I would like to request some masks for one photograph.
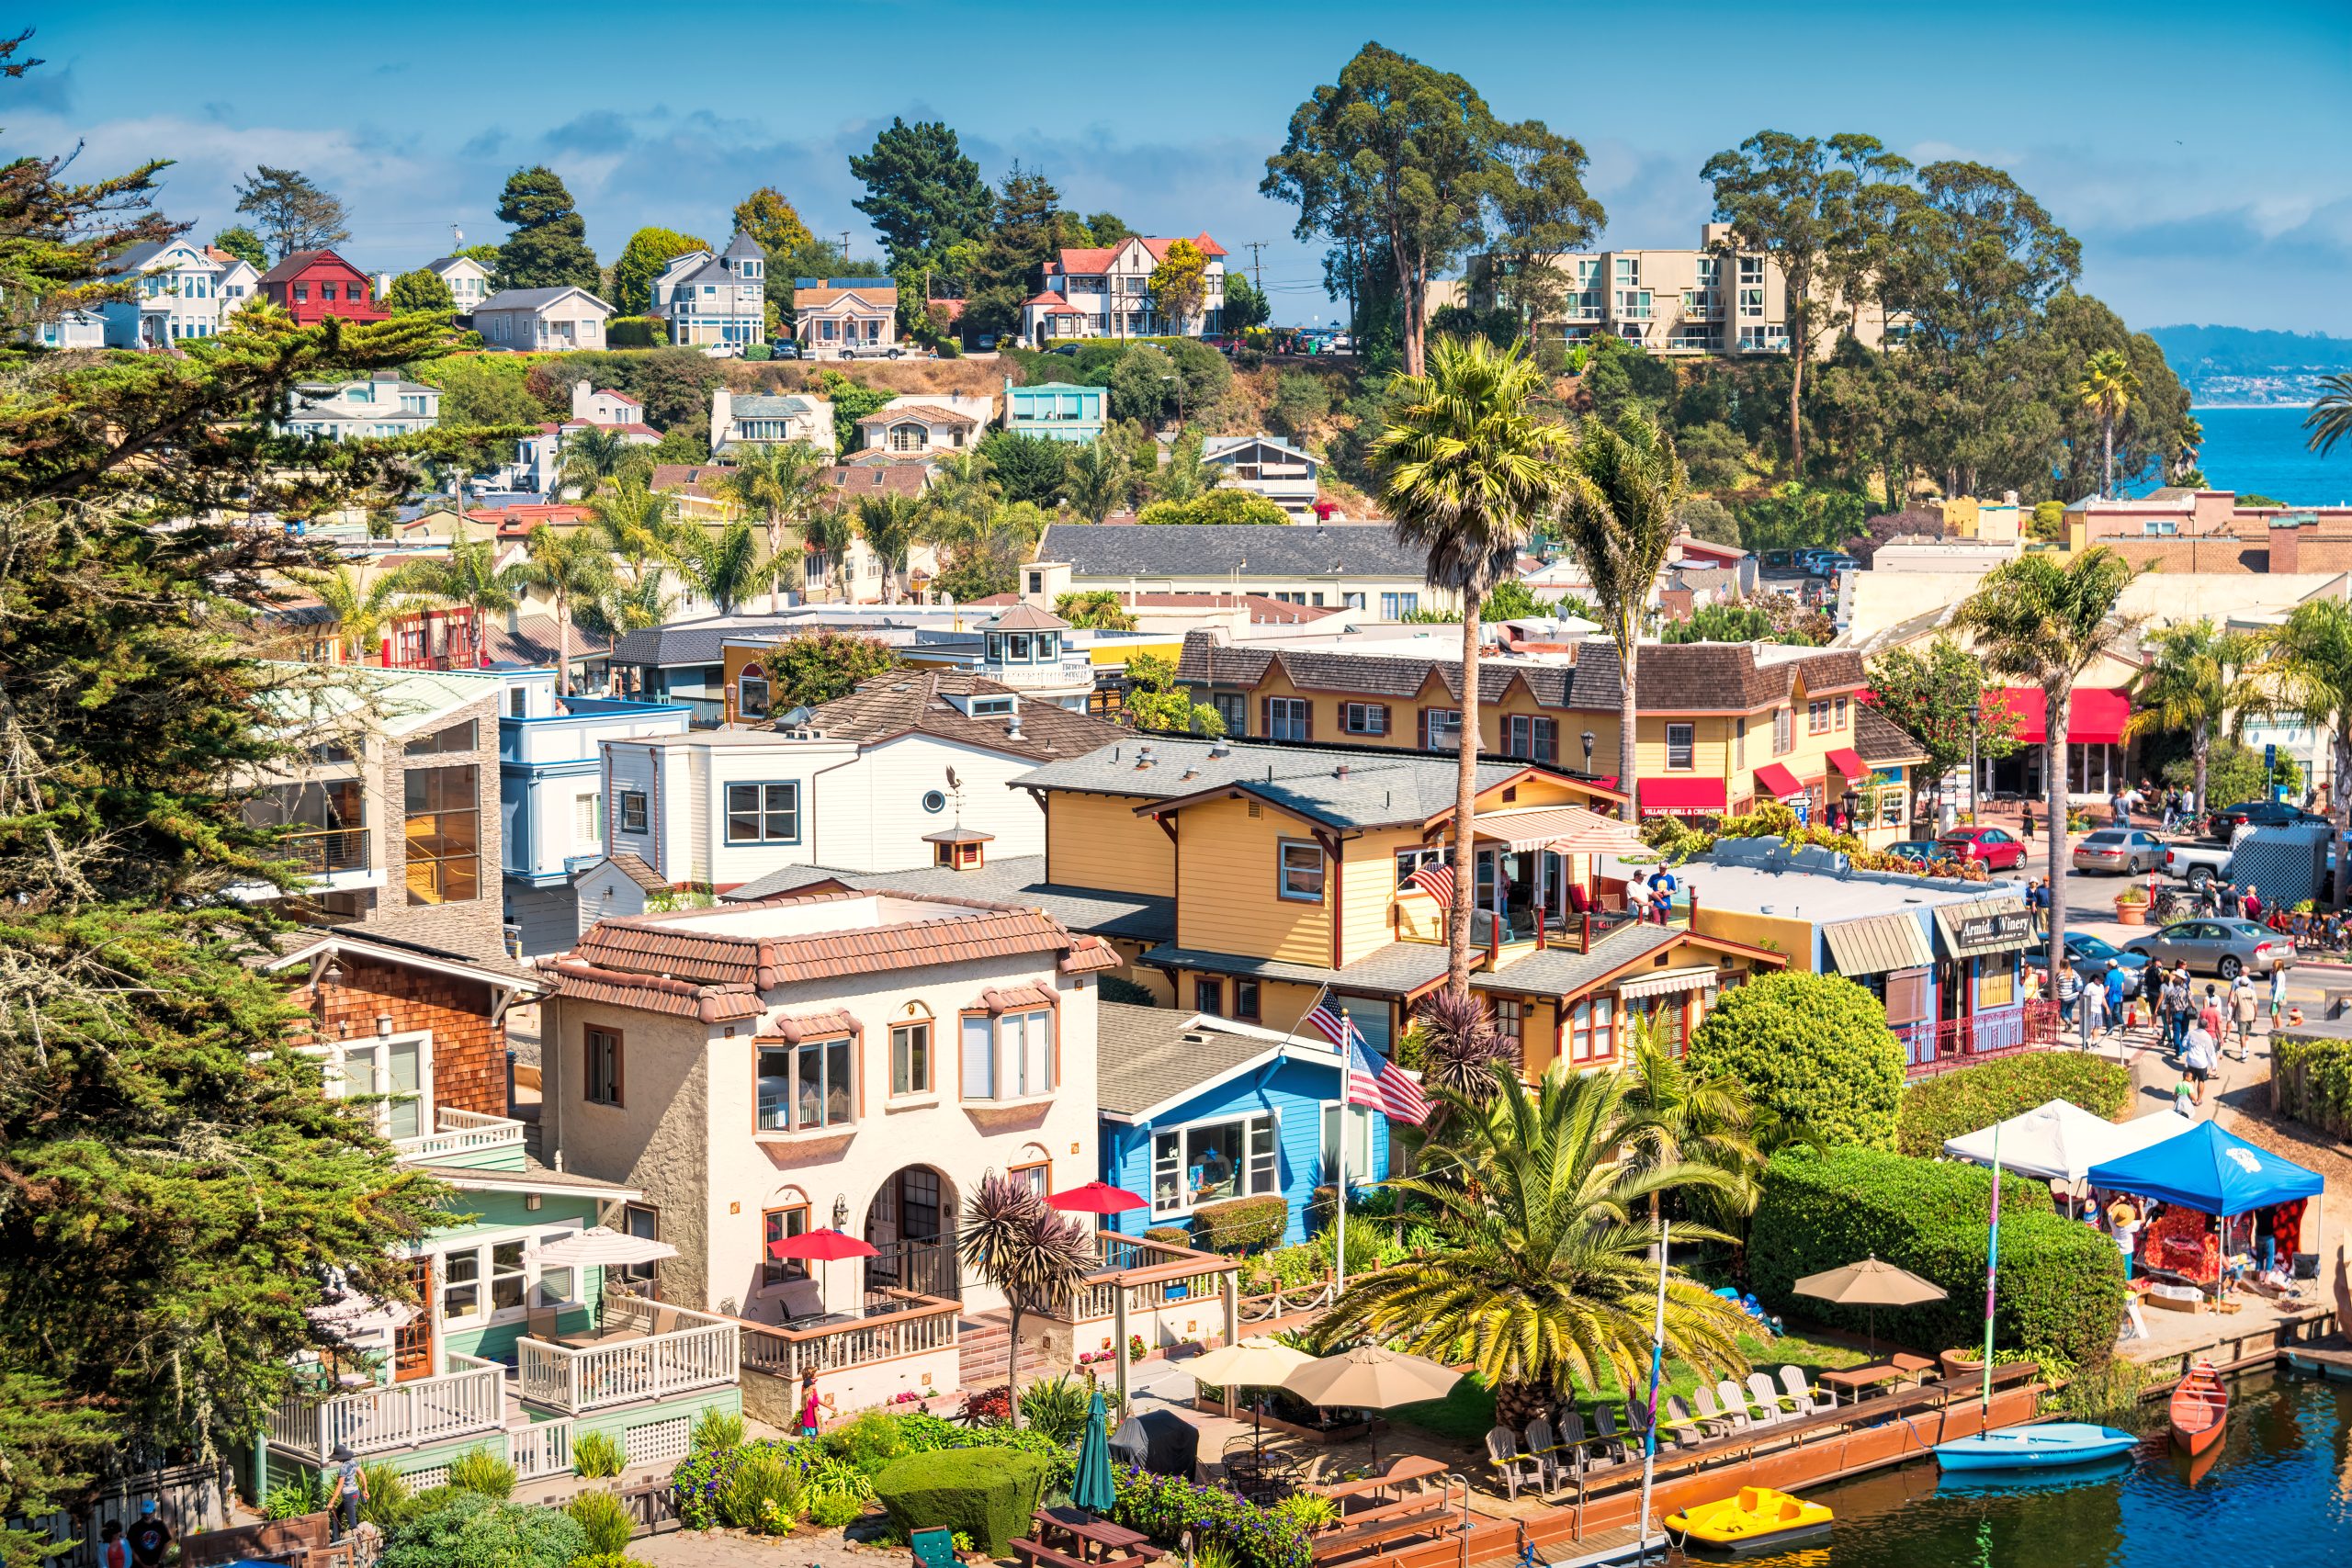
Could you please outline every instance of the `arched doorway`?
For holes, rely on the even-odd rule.
[[[895,1288],[950,1300],[961,1300],[960,1276],[956,1258],[956,1195],[952,1182],[933,1167],[914,1164],[895,1171],[878,1186],[866,1213],[864,1239],[877,1251],[866,1263],[867,1290]]]

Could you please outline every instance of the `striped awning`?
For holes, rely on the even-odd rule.
[[[1849,976],[1882,974],[1899,969],[1928,966],[1934,963],[1932,949],[1917,920],[1908,914],[1892,914],[1836,922],[1823,927],[1823,933],[1838,972]]]
[[[1625,999],[1681,993],[1711,987],[1717,983],[1717,970],[1712,965],[1691,965],[1658,971],[1624,981],[1617,987],[1620,998]]]
[[[1650,849],[1629,826],[1580,807],[1572,806],[1482,814],[1474,819],[1476,838],[1500,843],[1516,853],[1545,848],[1560,853],[1647,854]]]

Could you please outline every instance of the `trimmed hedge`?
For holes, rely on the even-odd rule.
[[[1180,1225],[1149,1227],[1143,1233],[1145,1239],[1156,1241],[1190,1249],[1193,1245],[1193,1235],[1189,1230]]]
[[[1296,1517],[1278,1507],[1260,1508],[1226,1489],[1139,1471],[1124,1471],[1117,1477],[1113,1520],[1145,1534],[1158,1545],[1175,1550],[1189,1531],[1195,1553],[1217,1548],[1236,1568],[1312,1568],[1315,1554],[1308,1532]]]
[[[2130,1103],[2132,1071],[2121,1064],[2085,1054],[2061,1051],[2031,1053],[1996,1060],[1910,1085],[1904,1091],[1897,1115],[1896,1147],[1901,1154],[1927,1159],[1940,1156],[1945,1142],[2060,1099],[2111,1121]]]
[[[1696,1032],[1687,1055],[1693,1073],[1702,1077],[1726,1072],[1746,1086],[1758,1107],[1788,1121],[1806,1123],[1829,1144],[1892,1148],[1905,1066],[1904,1051],[1888,1027],[1883,1007],[1870,992],[1844,976],[1784,971],[1724,992]]]
[[[2272,1111],[2339,1138],[2352,1137],[2352,1043],[2340,1039],[2311,1038],[2282,1034],[2274,1041],[2270,1090]]]
[[[605,339],[607,346],[613,348],[645,348],[667,345],[667,323],[659,317],[614,317],[606,324]]]
[[[1196,1210],[1193,1217],[1195,1235],[1204,1249],[1223,1253],[1253,1251],[1280,1242],[1288,1226],[1288,1201],[1280,1195],[1270,1194],[1214,1203]]]
[[[1992,1173],[1975,1166],[1847,1147],[1785,1152],[1770,1161],[1751,1225],[1747,1256],[1752,1287],[1770,1307],[1854,1331],[1864,1328],[1868,1310],[1794,1295],[1794,1280],[1874,1256],[1943,1287],[1948,1299],[1914,1307],[1879,1309],[1880,1328],[1928,1351],[1980,1342]],[[2002,1186],[2002,1255],[1996,1314],[1996,1344],[2088,1367],[2105,1360],[2112,1351],[2124,1297],[2122,1258],[2111,1240],[2091,1227],[2058,1217],[2044,1182],[2011,1176]]]
[[[993,1557],[1007,1557],[1012,1540],[1024,1536],[1043,1492],[1048,1467],[1043,1458],[1006,1448],[946,1450],[910,1454],[893,1461],[875,1479],[875,1492],[893,1521],[907,1531],[937,1527],[961,1531]]]

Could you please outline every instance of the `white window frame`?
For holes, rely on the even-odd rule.
[[[1269,730],[1269,739],[1305,741],[1311,739],[1312,708],[1308,699],[1302,697],[1272,696],[1268,698],[1266,710]]]
[[[994,1014],[967,1011],[961,1015],[956,1031],[961,1099],[967,1101],[1016,1101],[1046,1098],[1057,1090],[1058,1011],[1052,1007],[1032,1007]],[[974,1087],[974,1025],[986,1023],[988,1081],[977,1093]]]
[[[1665,767],[1669,772],[1687,772],[1695,769],[1695,724],[1687,722],[1669,722],[1665,727]],[[1676,738],[1679,731],[1682,738],[1678,745]],[[1679,762],[1675,760],[1679,751],[1681,759]]]
[[[1344,732],[1352,735],[1386,736],[1388,711],[1385,705],[1351,702],[1342,705],[1342,728]]]
[[[418,1085],[413,1099],[417,1111],[417,1132],[399,1136],[424,1136],[435,1132],[433,1033],[428,1029],[336,1043],[329,1055],[326,1091],[332,1098],[357,1098],[388,1094],[390,1064],[394,1046],[412,1044],[417,1046]],[[379,1132],[392,1137],[394,1103],[381,1100],[368,1108]],[[357,1083],[350,1068],[354,1055],[369,1060],[368,1082]]]
[[[1325,1100],[1320,1105],[1318,1148],[1320,1166],[1316,1177],[1317,1184],[1321,1186],[1325,1172],[1335,1172],[1336,1132],[1341,1110],[1350,1111],[1352,1125],[1346,1168],[1349,1177],[1372,1179],[1374,1151],[1373,1109],[1359,1105],[1349,1106],[1339,1100]]]
[[[1198,1207],[1250,1197],[1283,1194],[1280,1111],[1272,1110],[1204,1117],[1171,1127],[1153,1127],[1148,1149],[1148,1177],[1153,1219],[1189,1215]],[[1192,1135],[1200,1130],[1238,1125],[1241,1129],[1241,1159],[1238,1162],[1232,1189],[1196,1204],[1191,1198]],[[1182,1201],[1173,1206],[1159,1203],[1159,1176],[1161,1159],[1160,1139],[1176,1137],[1178,1160],[1175,1168]],[[1261,1125],[1267,1134],[1265,1155],[1257,1152],[1257,1131]],[[1270,1161],[1271,1171],[1261,1169],[1261,1158]],[[1262,1179],[1263,1187],[1252,1184]]]
[[[584,1229],[586,1222],[574,1216],[469,1235],[456,1244],[441,1244],[420,1248],[413,1256],[431,1258],[434,1292],[426,1309],[432,1313],[436,1336],[524,1321],[531,1306],[581,1305],[582,1270],[574,1265],[542,1269],[537,1259],[540,1247]],[[492,1301],[497,1273],[492,1254],[495,1248],[520,1243],[523,1249],[520,1268],[502,1277],[520,1277],[522,1283],[520,1303],[511,1307],[492,1307]],[[448,1259],[472,1254],[479,1270],[471,1280],[453,1281],[449,1279]],[[449,1290],[469,1288],[476,1292],[472,1306],[466,1312],[451,1314],[447,1309]],[[548,1275],[560,1276],[568,1293],[559,1298],[548,1297]]]

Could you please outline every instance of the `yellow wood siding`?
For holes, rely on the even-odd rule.
[[[1309,902],[1278,897],[1278,844],[1284,840],[1314,843],[1306,824],[1270,807],[1259,807],[1260,816],[1249,815],[1255,802],[1237,797],[1198,803],[1186,808],[1177,819],[1182,847],[1177,858],[1178,944],[1323,966],[1331,964],[1332,909],[1328,861],[1324,901]]]
[[[1396,853],[1421,846],[1419,835],[1412,830],[1385,830],[1342,842],[1344,863],[1341,878],[1341,964],[1351,964],[1397,939],[1391,927],[1389,911],[1396,895]],[[1406,902],[1433,914],[1435,908],[1426,897],[1408,897]]]
[[[1814,936],[1811,921],[1706,907],[1702,891],[1696,926],[1699,932],[1776,953],[1785,958],[1790,970],[1812,972]]]
[[[1048,792],[1046,835],[1049,879],[1057,885],[1111,888],[1165,897],[1175,894],[1174,846],[1154,820],[1133,814],[1141,798]]]

